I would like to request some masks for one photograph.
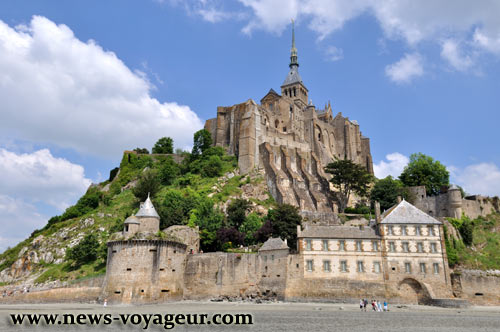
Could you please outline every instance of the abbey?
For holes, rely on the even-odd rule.
[[[349,159],[363,166],[373,175],[373,169],[369,138],[362,136],[358,123],[345,117],[340,113],[334,116],[329,102],[323,109],[316,108],[308,97],[309,92],[299,73],[299,66],[294,31],[292,29],[292,43],[289,70],[281,87],[281,95],[272,89],[262,98],[259,105],[251,99],[243,103],[227,107],[217,107],[217,117],[206,121],[205,128],[211,132],[214,145],[226,147],[229,153],[237,156],[240,172],[244,174],[256,168],[264,170],[270,192],[279,203],[286,203],[298,206],[301,210],[325,212],[335,211],[335,204],[328,196],[328,182],[324,173],[324,167],[335,158]]]

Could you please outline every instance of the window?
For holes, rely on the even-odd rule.
[[[396,252],[395,243],[393,242],[389,242],[389,251],[392,252]]]
[[[312,243],[311,239],[307,239],[306,242],[306,250],[308,250],[308,251],[312,250]]]
[[[271,255],[271,260],[274,261],[274,255]]]
[[[324,240],[322,241],[323,243],[323,251],[328,251],[329,249],[328,244],[328,240]]]
[[[409,243],[407,242],[402,242],[403,253],[404,252],[409,252]]]
[[[325,272],[329,272],[331,271],[331,267],[330,262],[329,260],[325,260],[324,262],[323,260],[323,271]]]
[[[307,271],[313,271],[313,260],[307,260],[306,263]]]
[[[127,225],[125,225],[125,232],[128,232],[129,230],[129,226]]]
[[[428,236],[435,236],[434,229],[434,227],[432,226],[428,226]]]
[[[393,226],[388,226],[387,229],[387,235],[393,235]]]
[[[358,261],[357,264],[357,272],[364,272],[364,265],[363,261]]]
[[[269,105],[270,110],[273,111],[274,105],[275,104],[271,103]]]
[[[421,234],[421,228],[420,226],[416,226],[415,229],[415,235],[420,236]]]
[[[436,253],[437,251],[437,247],[436,243],[432,243],[430,244],[431,248],[431,252],[433,253]]]
[[[433,270],[434,274],[439,274],[439,263],[433,263]]]
[[[341,272],[347,272],[347,262],[346,260],[342,260],[341,262],[340,260],[340,264]]]
[[[362,242],[361,240],[357,240],[356,243],[356,251],[362,251]]]
[[[420,272],[425,274],[426,272],[426,264],[424,263],[420,263]]]
[[[407,226],[401,226],[401,234],[402,236],[406,236],[407,234]]]
[[[345,242],[344,240],[340,240],[339,243],[339,251],[345,251]]]
[[[417,252],[421,253],[424,252],[423,245],[423,243],[422,242],[418,242],[417,245]]]
[[[376,273],[380,273],[381,271],[381,267],[380,262],[376,261],[375,263],[374,261],[374,272]]]
[[[375,251],[379,251],[378,242],[376,241],[372,241],[372,250]]]
[[[405,272],[407,273],[411,273],[411,263],[407,262],[405,264]]]

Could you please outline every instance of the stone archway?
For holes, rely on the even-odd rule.
[[[417,304],[428,304],[432,298],[426,286],[421,283],[413,278],[405,278],[400,282],[398,286],[399,296],[407,300],[412,303]]]

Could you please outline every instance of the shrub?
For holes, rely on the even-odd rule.
[[[171,185],[175,179],[179,176],[180,172],[180,168],[179,166],[170,155],[162,164],[160,168],[159,173],[160,180],[163,185]]]
[[[235,199],[227,206],[227,224],[231,227],[239,228],[245,221],[247,212],[251,209],[251,202],[245,199]]]
[[[142,173],[138,180],[137,185],[133,188],[133,192],[137,199],[138,199],[142,202],[146,200],[148,196],[154,197],[160,188],[160,183],[157,171],[155,170],[149,170]]]
[[[87,263],[91,262],[97,259],[99,252],[99,247],[100,245],[96,235],[94,233],[90,233],[85,236],[77,245],[72,248],[67,249],[66,258],[73,261],[77,267]]]

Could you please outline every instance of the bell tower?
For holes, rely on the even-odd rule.
[[[298,101],[303,104],[304,108],[308,103],[308,90],[303,83],[298,70],[299,64],[298,62],[297,49],[295,45],[294,20],[292,20],[292,44],[290,57],[289,72],[286,77],[281,87],[282,96],[288,97],[295,101]]]

